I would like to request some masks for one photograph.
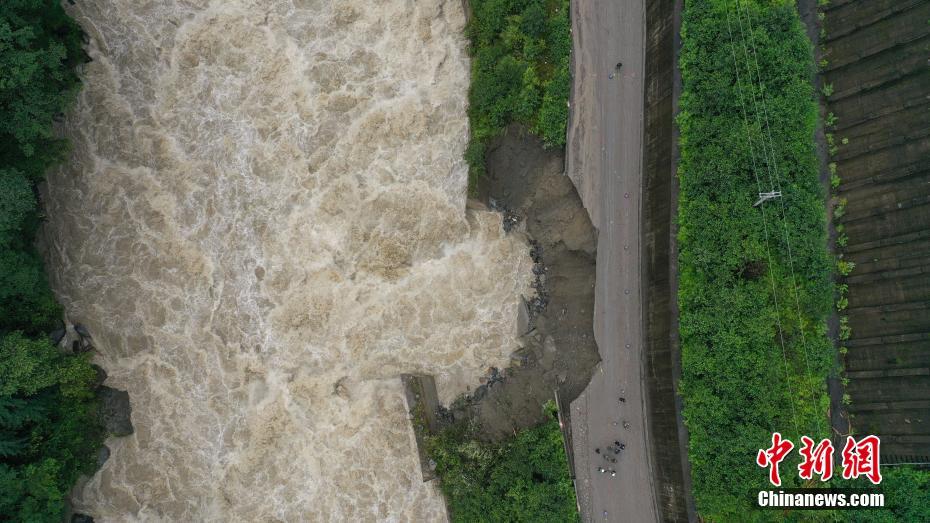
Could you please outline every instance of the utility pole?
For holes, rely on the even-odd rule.
[[[782,193],[779,191],[773,191],[769,192],[762,192],[758,193],[760,198],[753,204],[753,207],[757,207],[766,201],[775,199],[781,197]]]

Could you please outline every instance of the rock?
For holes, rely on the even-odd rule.
[[[93,388],[96,389],[103,385],[108,376],[106,372],[103,368],[95,364],[90,365],[94,370],[96,374],[95,380],[94,381]]]
[[[117,437],[131,435],[134,430],[131,421],[131,406],[128,393],[126,391],[122,391],[105,386],[101,386],[98,391],[98,397],[100,401],[99,414],[100,419],[108,432],[112,435]]]
[[[557,349],[554,338],[550,335],[547,335],[544,340],[543,345],[545,352],[552,354],[556,353]]]
[[[482,385],[475,389],[472,398],[474,401],[478,401],[482,399],[487,393],[487,385]]]
[[[94,523],[94,518],[84,514],[76,513],[71,516],[71,523]]]
[[[56,329],[49,334],[52,344],[57,346],[64,338],[66,333],[66,329],[62,328],[58,328],[60,329]]]
[[[528,304],[524,298],[518,305],[517,318],[517,334],[518,336],[526,334],[530,329],[530,316]]]
[[[97,469],[99,470],[108,459],[110,456],[110,449],[106,445],[102,445],[98,452],[97,459]]]
[[[91,336],[88,330],[81,324],[74,324],[73,328],[77,334],[84,338],[90,338]]]

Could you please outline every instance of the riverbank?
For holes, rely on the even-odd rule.
[[[592,327],[593,314],[596,243],[595,231],[571,181],[563,174],[564,158],[560,151],[545,148],[539,139],[519,126],[512,125],[491,145],[488,156],[488,206],[501,210],[513,229],[525,232],[530,239],[534,266],[536,297],[527,297],[526,320],[522,322],[521,342],[523,346],[512,358],[514,365],[506,371],[506,379],[477,393],[482,397],[477,409],[478,418],[488,437],[495,439],[543,421],[539,406],[552,398],[556,388],[567,402],[573,400],[585,387],[599,358]]]
[[[585,388],[599,359],[592,329],[596,248],[595,231],[571,181],[563,173],[564,158],[561,151],[544,148],[541,140],[518,125],[512,125],[491,142],[487,159],[487,175],[480,185],[483,201],[473,203],[501,212],[504,229],[513,234],[525,234],[529,239],[534,266],[534,296],[525,296],[518,323],[520,347],[511,355],[511,365],[505,369],[489,369],[488,375],[451,408],[453,418],[470,418],[480,425],[482,439],[497,441],[546,420],[540,408],[558,390],[563,399],[570,402]]]
[[[544,148],[541,140],[518,125],[512,125],[491,142],[487,158],[487,176],[482,179],[483,202],[473,202],[472,206],[485,206],[501,213],[503,228],[511,234],[525,234],[529,239],[533,261],[534,295],[526,296],[518,323],[520,348],[511,355],[511,365],[504,369],[492,368],[476,387],[449,406],[435,409],[432,395],[422,393],[423,387],[407,384],[408,407],[421,455],[424,481],[439,476],[453,520],[463,520],[493,506],[496,514],[520,514],[540,517],[561,514],[566,518],[577,516],[570,470],[553,401],[557,390],[562,405],[568,405],[587,385],[599,359],[592,329],[596,246],[595,232],[572,183],[563,173],[564,159],[561,152]],[[518,483],[527,480],[526,500],[498,505],[489,498],[499,482]],[[461,482],[461,474],[475,476],[472,482]],[[534,505],[532,499],[549,499],[545,505]]]
[[[587,383],[599,358],[592,328],[596,247],[595,231],[570,179],[564,175],[564,154],[571,40],[568,1],[516,3],[471,2],[471,15],[466,32],[471,41],[472,69],[469,112],[471,141],[466,156],[470,166],[470,190],[475,199],[470,205],[499,211],[505,232],[527,235],[533,262],[533,295],[526,296],[519,314],[518,347],[511,356],[511,365],[505,369],[494,368],[446,412],[449,422],[466,420],[480,428],[474,436],[486,441],[501,441],[547,420],[541,407],[558,389],[563,398],[574,399]]]
[[[520,449],[525,439],[545,436],[545,440],[562,442],[559,425],[541,406],[559,392],[564,406],[584,389],[599,358],[593,332],[594,288],[596,248],[596,233],[570,179],[564,175],[564,146],[568,114],[570,33],[568,0],[521,3],[471,2],[471,15],[466,33],[471,39],[472,71],[469,95],[470,143],[465,156],[469,164],[469,192],[479,200],[470,205],[489,208],[501,213],[503,230],[528,236],[533,264],[533,296],[525,296],[518,323],[519,348],[511,355],[511,365],[505,369],[490,368],[486,377],[441,414],[445,426],[432,436],[432,450],[453,519],[467,517],[489,500],[479,490],[463,489],[458,478],[462,474],[495,474],[512,466],[506,455],[496,464],[474,461],[458,452],[466,444],[491,449]],[[528,499],[552,498],[553,506],[543,507],[511,499],[506,508],[519,514],[546,517],[557,513],[576,514],[571,470],[564,464],[546,472],[536,464],[530,466],[528,479],[513,470],[507,481],[528,481],[533,492]],[[546,446],[557,455],[545,459],[550,465],[564,461],[566,445]],[[549,478],[539,484],[536,476]],[[489,483],[483,490],[494,490]]]
[[[56,169],[65,160],[69,144],[55,131],[63,113],[69,110],[82,86],[77,70],[89,60],[81,45],[84,33],[57,2],[18,2],[0,8],[0,70],[4,79],[0,84],[0,238],[0,518],[13,521],[58,522],[68,516],[67,493],[82,474],[91,474],[105,457],[102,442],[111,425],[100,420],[98,405],[110,406],[113,395],[101,384],[105,376],[90,363],[93,348],[85,329],[64,324],[62,307],[49,285],[46,266],[35,243],[37,234],[48,216],[39,191],[48,171]]]

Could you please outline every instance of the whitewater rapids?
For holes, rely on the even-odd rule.
[[[521,296],[530,294],[531,262],[524,237],[503,234],[497,213],[466,210],[466,96],[469,79],[461,0],[291,0],[107,0],[78,2],[68,9],[88,33],[90,54],[78,103],[63,125],[74,149],[64,168],[50,174],[44,196],[48,217],[42,240],[53,286],[72,321],[84,323],[94,335],[97,362],[109,372],[108,385],[130,392],[135,435],[107,441],[113,453],[100,472],[74,493],[75,508],[105,521],[436,521],[446,517],[440,492],[422,481],[398,376],[403,372],[432,373],[445,401],[475,385],[488,366],[503,366],[516,346],[516,313]]]

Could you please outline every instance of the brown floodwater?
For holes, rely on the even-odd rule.
[[[466,95],[469,81],[462,5],[457,1],[154,1],[106,0],[69,7],[91,38],[83,91],[63,130],[74,146],[66,167],[50,174],[44,196],[49,219],[42,238],[53,286],[72,320],[89,326],[109,386],[129,390],[135,434],[109,440],[111,459],[74,496],[75,507],[104,521],[160,520],[179,521],[432,521],[444,517],[443,499],[433,485],[422,482],[398,377],[401,372],[431,372],[445,402],[475,383],[489,365],[503,366],[516,346],[516,312],[522,295],[530,294],[531,263],[525,237],[502,234],[499,214],[466,209]]]

